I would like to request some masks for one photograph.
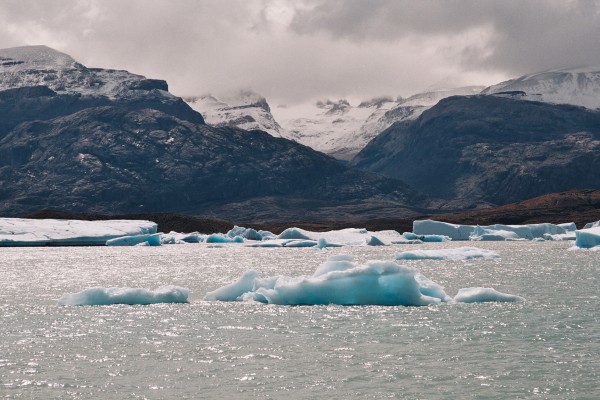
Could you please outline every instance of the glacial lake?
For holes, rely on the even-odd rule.
[[[573,242],[451,242],[381,247],[349,247],[320,250],[305,248],[249,248],[240,246],[170,245],[159,247],[96,247],[0,248],[0,399],[217,399],[242,398],[289,399],[592,399],[600,397],[600,357],[599,286],[600,252],[586,250],[568,251]],[[490,260],[452,261],[405,261],[400,263],[415,267],[454,296],[459,288],[481,285],[527,298],[521,303],[446,304],[423,307],[329,306],[278,306],[253,303],[203,302],[204,294],[239,278],[248,269],[256,269],[262,276],[310,274],[332,254],[353,254],[359,264],[369,260],[394,261],[394,255],[402,250],[451,248],[469,246],[495,250],[501,258]],[[60,307],[56,302],[63,294],[77,292],[89,287],[139,287],[153,289],[163,285],[179,285],[190,289],[190,304],[161,304],[141,306]]]

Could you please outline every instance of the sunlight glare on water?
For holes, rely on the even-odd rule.
[[[599,252],[566,250],[573,244],[566,242],[500,242],[475,244],[499,252],[500,258],[491,260],[403,262],[444,286],[451,297],[462,287],[487,286],[528,299],[522,303],[445,304],[427,307],[323,306],[278,306],[249,303],[203,302],[204,293],[236,280],[247,269],[256,269],[262,276],[311,274],[330,254],[352,253],[360,263],[376,259],[390,261],[407,246],[375,247],[351,247],[324,250],[306,249],[265,249],[236,246],[177,245],[147,248],[1,248],[0,335],[0,398],[82,399],[87,398],[277,398],[310,399],[318,397],[339,398],[476,399],[537,398],[568,399],[596,397],[600,373],[600,326],[597,313]],[[58,297],[94,286],[156,288],[163,285],[176,285],[190,288],[190,304],[159,304],[147,306],[57,307]],[[463,246],[459,242],[422,244],[419,250]]]

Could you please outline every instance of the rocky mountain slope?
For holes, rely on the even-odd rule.
[[[486,94],[493,94],[519,98],[525,100],[539,101],[557,104],[568,104],[577,105],[592,109],[600,109],[600,67],[587,67],[585,68],[572,68],[546,71],[522,76],[487,88],[482,92]]]
[[[544,194],[578,188],[600,188],[600,113],[580,107],[519,100],[495,96],[479,95],[444,99],[415,120],[397,123],[382,133],[357,155],[353,162],[355,166],[401,179],[429,195],[445,199],[439,206],[457,209],[514,202]]]
[[[0,116],[0,214],[9,216],[46,208],[102,213],[131,213],[165,211],[219,216],[223,218],[250,220],[307,219],[339,215],[361,218],[382,214],[416,214],[415,207],[427,204],[424,197],[400,181],[347,168],[332,158],[288,140],[274,138],[264,132],[212,127],[205,124],[202,117],[179,98],[170,94],[164,81],[152,80],[125,72],[87,68],[63,54],[45,47],[27,47],[0,51]]]

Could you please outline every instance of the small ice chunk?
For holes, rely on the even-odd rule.
[[[279,239],[293,239],[310,240],[310,236],[309,238],[301,229],[297,228],[287,228],[280,234],[278,236]]]
[[[453,299],[455,302],[468,303],[491,302],[518,302],[526,300],[520,296],[499,292],[492,288],[476,287],[469,288],[461,288]]]
[[[600,221],[598,221],[594,222],[586,223],[583,229],[587,229],[591,228],[600,227]]]
[[[291,240],[285,243],[285,247],[316,247],[318,243],[316,242],[318,241],[310,240]]]
[[[385,242],[384,244],[380,239],[373,235],[367,239],[366,244],[369,246],[385,246]]]
[[[231,238],[235,238],[237,236],[243,237],[244,239],[260,241],[263,240],[263,235],[258,232],[255,229],[242,227],[236,225],[229,231],[228,231],[226,235]]]
[[[163,286],[153,291],[145,289],[139,288],[118,287],[106,288],[99,287],[87,289],[77,293],[64,295],[59,299],[58,304],[64,306],[108,305],[116,304],[143,305],[159,303],[187,303],[189,291],[185,288],[176,286]]]
[[[459,247],[461,248],[449,249],[419,250],[405,251],[397,254],[395,258],[398,260],[446,260],[457,261],[475,259],[486,259],[498,257],[498,253],[493,251],[474,247]]]

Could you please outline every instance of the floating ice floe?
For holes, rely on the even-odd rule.
[[[204,299],[210,301],[254,301],[263,303],[285,305],[322,305],[327,304],[350,305],[422,306],[443,303],[453,299],[444,292],[443,287],[419,273],[416,269],[400,265],[394,262],[378,261],[371,261],[362,266],[353,262],[353,257],[348,255],[332,256],[310,276],[300,276],[296,277],[278,276],[261,279],[256,271],[247,271],[235,282],[207,293]],[[498,296],[497,301],[514,301]],[[490,301],[488,297],[481,296],[482,301]]]
[[[157,234],[150,234],[129,236],[125,236],[108,240],[106,242],[106,246],[136,246],[140,245],[151,246],[161,246],[161,234],[155,233]]]
[[[472,247],[460,247],[462,248],[448,249],[420,250],[406,251],[399,253],[395,256],[396,260],[445,260],[458,261],[474,259],[484,259],[497,258],[499,254],[494,251]]]
[[[116,220],[94,221],[72,220],[42,219],[0,218],[0,246],[34,246],[57,245],[104,245],[106,241],[117,237],[153,234],[157,232],[157,224],[151,221],[137,220]]]
[[[99,287],[87,289],[77,293],[67,294],[61,297],[58,302],[58,305],[69,306],[108,305],[116,304],[139,305],[145,305],[159,303],[187,303],[189,291],[185,288],[176,286],[163,286],[153,291],[140,288],[117,287],[107,288]]]
[[[324,232],[313,232],[298,228],[293,227],[284,230],[276,239],[284,239],[309,240],[318,241],[322,239],[326,242],[328,247],[336,245],[356,246],[379,243],[378,245],[388,245],[396,243],[404,243],[408,240],[402,235],[396,231],[392,230],[388,230],[371,232],[366,229],[350,228],[339,230],[335,230]]]
[[[548,223],[521,225],[508,225],[498,224],[486,226],[465,225],[461,225],[431,220],[420,220],[413,222],[413,233],[417,235],[431,235],[435,234],[448,236],[453,240],[515,240],[522,239],[531,240],[535,238],[539,238],[550,237],[547,235],[565,235],[572,231],[573,223],[559,225]]]
[[[526,300],[522,297],[497,291],[492,288],[474,287],[472,288],[461,288],[453,300],[455,302],[468,303],[491,302],[518,302]]]

